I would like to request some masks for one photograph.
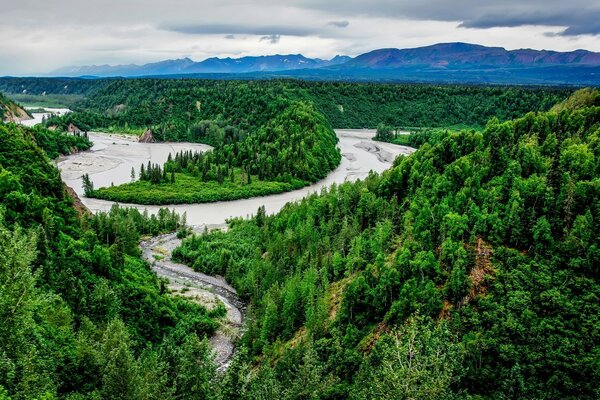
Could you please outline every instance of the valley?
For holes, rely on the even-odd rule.
[[[25,0],[2,6],[0,54],[0,400],[600,400],[600,8],[597,1],[332,1],[282,0],[58,1]]]

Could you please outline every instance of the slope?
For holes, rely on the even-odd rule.
[[[225,398],[253,398],[276,392],[282,398],[374,398],[384,394],[391,398],[505,398],[596,398],[600,373],[596,360],[598,352],[600,236],[600,95],[596,91],[575,93],[573,98],[557,107],[558,112],[534,113],[502,123],[493,118],[483,131],[439,132],[411,156],[398,158],[393,168],[380,177],[374,175],[362,183],[341,185],[288,206],[272,217],[259,210],[253,221],[232,220],[228,232],[215,232],[187,239],[173,255],[202,272],[223,274],[252,305],[244,346],[224,385]]]

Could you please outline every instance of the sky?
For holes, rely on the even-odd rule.
[[[600,52],[600,1],[594,0],[456,0],[155,0],[0,0],[0,75],[35,75],[72,65],[137,64],[186,57],[199,61],[212,57],[240,57],[250,55],[285,54],[303,54],[308,57],[330,58],[338,54],[354,56],[379,48],[409,48],[444,42],[464,42],[503,47],[507,49],[528,48],[568,51],[582,48]]]

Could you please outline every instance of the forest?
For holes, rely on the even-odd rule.
[[[173,254],[176,259],[204,273],[223,275],[249,304],[247,324],[230,367],[217,373],[208,339],[217,328],[225,308],[208,309],[172,295],[140,257],[140,237],[181,229],[185,218],[163,208],[156,216],[114,206],[110,212],[92,215],[74,204],[50,158],[89,147],[86,136],[70,136],[41,127],[33,129],[13,124],[0,124],[0,345],[0,399],[379,399],[481,399],[485,398],[592,399],[599,398],[600,288],[600,93],[586,88],[541,112],[527,112],[515,119],[491,118],[482,129],[427,129],[414,133],[415,154],[398,157],[390,170],[358,182],[340,184],[286,206],[276,215],[267,215],[262,206],[250,220],[231,219],[227,230],[189,236]],[[179,153],[164,166],[144,166],[143,183],[160,185],[202,174],[203,158],[194,153]],[[293,101],[291,106],[302,109],[312,104]],[[269,137],[269,127],[257,129]]]
[[[240,81],[150,79],[98,80],[95,84],[66,81],[64,87],[51,80],[37,80],[29,86],[26,81],[15,81],[33,91],[47,89],[49,93],[63,94],[71,87],[74,94],[86,93],[86,99],[74,105],[76,112],[48,119],[46,125],[64,129],[72,122],[84,130],[97,129],[140,134],[150,128],[157,140],[201,142],[212,145],[215,149],[205,155],[195,155],[186,160],[185,165],[171,163],[153,168],[161,174],[161,179],[142,179],[123,185],[87,191],[89,196],[114,201],[147,204],[173,204],[221,201],[273,194],[300,188],[323,178],[340,163],[340,156],[332,127],[345,128],[374,127],[381,123],[397,127],[481,127],[491,117],[507,120],[530,111],[547,111],[549,107],[569,94],[569,89],[407,85],[308,82],[290,80]],[[137,176],[146,177],[140,167]]]
[[[88,196],[114,201],[147,204],[166,204],[207,202],[238,199],[284,192],[302,187],[323,178],[340,163],[341,155],[336,146],[337,138],[325,119],[311,105],[301,102],[291,102],[283,111],[251,133],[245,133],[237,128],[206,121],[199,123],[193,133],[215,147],[211,152],[193,154],[184,152],[171,157],[163,167],[149,164],[145,167],[141,164],[137,181],[123,185],[88,191]]]
[[[600,272],[600,93],[596,90],[581,90],[548,112],[528,114],[506,122],[492,118],[483,130],[429,131],[426,142],[411,156],[397,158],[393,167],[380,176],[373,174],[362,182],[342,184],[289,205],[271,217],[260,208],[251,220],[232,220],[227,231],[217,231],[189,237],[173,255],[201,272],[223,275],[251,303],[249,325],[223,385],[222,398],[307,398],[342,399],[482,398],[591,399],[600,396],[598,355],[600,339]]]
[[[165,209],[154,215],[115,207],[108,213],[92,215],[82,210],[76,211],[57,170],[51,163],[46,151],[62,151],[58,135],[40,128],[32,129],[13,124],[0,124],[0,320],[0,399],[136,399],[203,398],[216,371],[206,337],[215,331],[225,309],[218,308],[210,312],[198,305],[168,295],[165,282],[160,281],[140,257],[139,236],[177,230],[183,223],[182,217]]]

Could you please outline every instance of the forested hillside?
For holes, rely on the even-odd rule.
[[[503,121],[518,117],[530,111],[547,111],[551,106],[568,96],[574,90],[566,88],[521,87],[358,83],[352,82],[316,82],[296,80],[229,81],[190,79],[69,80],[42,78],[32,78],[16,81],[0,79],[0,91],[20,94],[22,87],[30,93],[45,91],[49,94],[73,93],[86,95],[86,99],[76,105],[76,111],[89,111],[94,115],[80,115],[76,121],[83,126],[86,122],[95,128],[117,127],[162,128],[169,127],[165,139],[198,141],[189,123],[204,120],[213,120],[220,114],[229,123],[242,129],[263,124],[273,114],[275,98],[280,97],[314,103],[319,111],[324,114],[334,128],[374,128],[380,123],[403,127],[435,127],[466,126],[483,127],[490,118],[496,117]]]
[[[175,125],[169,134],[171,140],[182,135],[181,140],[195,140],[187,130],[176,126],[178,121],[214,119],[216,114],[223,112],[225,119],[232,112],[230,122],[236,125],[247,117],[244,113],[249,109],[241,104],[251,105],[251,120],[266,110],[263,103],[249,104],[248,95],[255,96],[265,91],[314,103],[335,128],[375,128],[380,122],[399,127],[415,127],[484,126],[490,118],[497,117],[502,121],[518,117],[530,111],[547,111],[554,104],[568,96],[574,90],[569,88],[535,87],[479,86],[337,82],[316,82],[297,80],[225,81],[194,79],[101,79],[97,80],[62,78],[0,78],[0,92],[23,95],[82,95],[87,98],[73,106],[76,111],[88,110],[98,114],[95,118],[80,118],[79,123],[91,122],[93,128],[105,128],[111,125],[124,129],[125,125],[140,128],[159,126],[170,119]],[[228,107],[233,100],[240,112],[236,114]],[[197,99],[206,106],[200,111],[196,110]],[[253,91],[257,86],[263,89],[259,92]]]
[[[406,85],[387,85],[344,83],[325,83],[277,80],[267,81],[241,81],[133,79],[127,80],[97,81],[95,89],[88,89],[88,97],[78,105],[79,112],[49,119],[46,124],[65,128],[71,122],[85,130],[100,129],[140,133],[150,128],[157,140],[202,142],[213,145],[216,149],[207,155],[181,154],[163,166],[140,166],[137,182],[116,187],[85,190],[87,195],[113,201],[153,204],[194,203],[236,199],[278,193],[298,188],[322,178],[339,164],[340,157],[332,127],[370,127],[383,123],[397,126],[482,126],[491,116],[506,120],[529,111],[545,111],[568,93],[566,89],[547,89]]]
[[[0,399],[153,399],[203,397],[216,370],[205,337],[218,327],[217,318],[225,313],[222,307],[210,312],[204,308],[184,300],[166,295],[165,286],[139,257],[139,239],[141,234],[156,234],[177,229],[182,222],[179,216],[164,209],[152,218],[135,210],[114,209],[108,214],[89,215],[83,210],[76,211],[57,170],[37,142],[50,153],[61,150],[60,136],[42,129],[33,130],[12,124],[0,124],[0,321]]]
[[[239,354],[220,387],[223,398],[395,398],[482,398],[591,399],[599,397],[600,281],[600,100],[599,91],[582,91],[550,112],[532,113],[510,121],[490,120],[483,131],[436,132],[410,157],[399,157],[390,171],[354,184],[344,184],[285,207],[280,213],[268,217],[261,208],[252,220],[233,220],[228,231],[210,233],[186,239],[174,256],[203,272],[224,275],[251,304],[249,323]]]

